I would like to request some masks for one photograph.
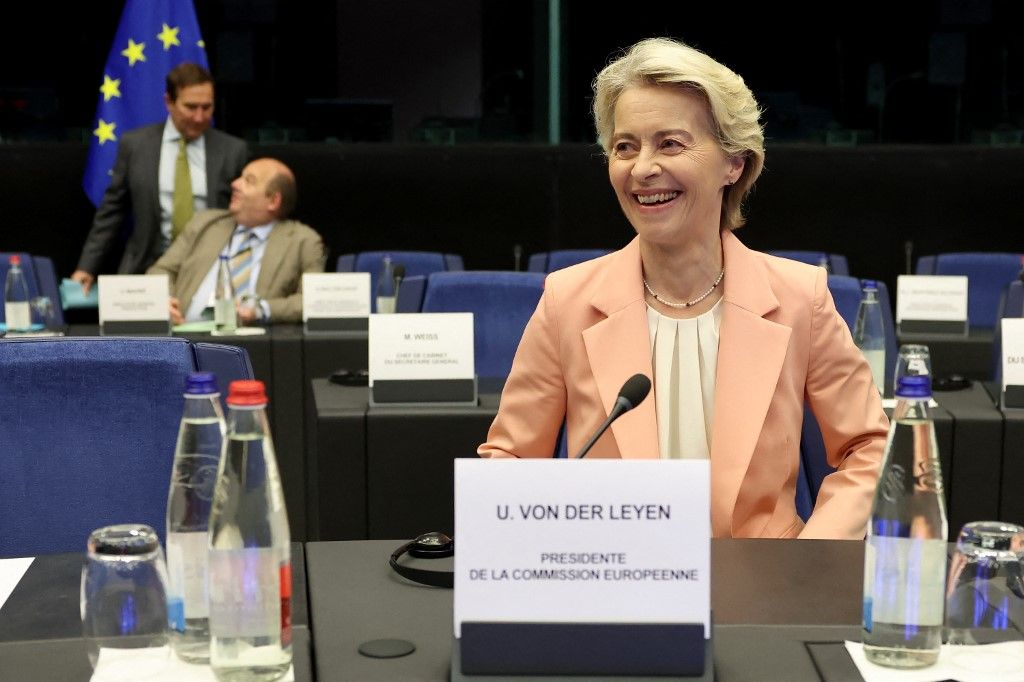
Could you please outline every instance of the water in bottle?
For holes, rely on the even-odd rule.
[[[378,279],[376,291],[376,309],[377,313],[395,313],[396,289],[394,268],[390,256],[384,255]]]
[[[209,547],[209,573],[211,648],[210,663],[217,678],[224,680],[274,680],[285,674],[291,665],[291,592],[290,535],[283,494],[265,409],[267,402],[263,383],[258,381],[236,381],[231,383],[228,398],[228,425],[225,451],[220,463],[210,522]]]
[[[208,598],[207,591],[208,523],[226,428],[214,375],[207,372],[198,372],[190,375],[187,381],[183,416],[179,430],[167,507],[168,618],[174,650],[179,657],[189,662],[204,663],[209,660]]]
[[[236,329],[237,323],[235,300],[235,296],[230,269],[229,260],[227,254],[222,254],[219,258],[215,294],[214,311],[215,329],[220,332],[232,332]]]
[[[865,550],[863,609],[863,645],[867,659],[883,666],[909,668],[929,666],[937,661],[941,645],[945,595],[946,543],[948,532],[941,472],[934,426],[928,412],[928,403],[931,397],[930,380],[926,375],[901,377],[897,390],[897,403],[888,434],[880,479],[875,494]]]
[[[884,324],[881,307],[878,297],[877,283],[873,280],[863,280],[862,296],[859,306],[853,336],[856,346],[861,350],[871,369],[873,378],[879,391],[884,392],[886,340]]]
[[[21,266],[21,259],[19,255],[11,255],[9,261],[9,267],[6,278],[4,294],[5,310],[5,323],[8,331],[29,331],[31,327],[31,318],[30,297],[27,282]]]

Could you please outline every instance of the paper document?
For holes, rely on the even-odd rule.
[[[0,559],[0,609],[1,609],[23,576],[34,559],[33,557],[22,558]]]

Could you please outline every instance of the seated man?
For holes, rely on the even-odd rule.
[[[253,306],[236,304],[239,324],[300,321],[302,312],[301,279],[305,272],[323,272],[326,255],[321,237],[313,229],[299,222],[286,219],[294,207],[297,193],[294,176],[289,168],[276,159],[262,158],[250,162],[233,183],[229,210],[208,210],[197,213],[163,256],[147,270],[147,274],[168,274],[171,288],[170,311],[173,324],[210,318],[204,311],[213,305],[219,254],[229,255],[237,301],[256,299]]]

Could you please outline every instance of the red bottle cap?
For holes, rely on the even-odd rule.
[[[266,395],[264,383],[258,380],[238,380],[230,382],[229,389],[229,394],[227,398],[228,405],[243,406],[250,406],[263,405],[267,404],[268,400]]]
[[[9,264],[12,265],[20,265],[21,261],[21,259],[19,255],[11,255],[9,258]]]

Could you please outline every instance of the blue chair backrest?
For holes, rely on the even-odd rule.
[[[934,275],[964,275],[968,277],[968,318],[972,327],[992,328],[997,324],[999,301],[1005,288],[1010,282],[1017,280],[1022,268],[1021,254],[1008,253],[981,253],[949,253],[936,255]]]
[[[544,277],[542,273],[489,271],[435,272],[428,277],[422,308],[422,312],[474,312],[474,345],[476,374],[481,377],[505,377],[509,373],[514,355],[527,322],[533,313],[542,294]]]
[[[1006,288],[1000,303],[999,319],[1024,317],[1024,284],[1019,279],[1010,283]],[[1002,361],[1001,350],[1001,325],[997,324],[993,340],[992,369],[992,378],[997,384],[1001,384]]]
[[[20,256],[22,270],[25,276],[30,296],[33,297],[40,294],[39,281],[35,271],[35,265],[31,256],[27,253],[11,252],[0,253],[0,297],[2,297],[6,284],[6,279],[10,264],[10,256],[15,255]],[[5,312],[0,304],[0,322],[5,322]],[[55,307],[60,307],[60,301],[59,296],[54,302]]]
[[[396,312],[401,313],[412,313],[421,311],[427,280],[427,276],[417,275],[416,276],[408,277],[403,281],[398,291],[396,302]]]
[[[841,254],[831,254],[821,251],[797,250],[772,250],[767,252],[776,256],[793,260],[813,265],[818,265],[827,264],[830,274],[849,276],[850,273],[847,258]]]
[[[371,274],[371,311],[376,312],[376,301],[374,293],[376,289],[379,275],[385,256],[390,256],[393,265],[402,264],[405,268],[405,277],[418,276],[425,276],[435,272],[464,270],[462,257],[455,254],[446,254],[438,252],[412,251],[369,251],[356,254],[343,254],[339,256],[336,265],[336,272],[367,272]]]
[[[919,257],[915,266],[914,274],[921,275],[935,275],[936,260],[936,256],[932,255],[927,255]]]
[[[529,257],[527,271],[532,272],[548,273],[603,256],[611,252],[606,249],[565,249],[533,254]]]
[[[89,533],[97,527],[118,523],[144,523],[152,526],[163,538],[168,487],[179,423],[181,419],[185,378],[195,369],[193,347],[186,339],[79,338],[0,340],[0,380],[4,396],[0,409],[0,557],[83,551]]]
[[[200,371],[213,372],[216,376],[222,406],[226,411],[226,401],[229,386],[232,381],[253,379],[254,375],[250,360],[247,352],[244,348],[228,345],[200,342],[194,342],[194,348],[196,368]]]
[[[835,470],[827,462],[824,443],[819,426],[809,407],[805,405],[800,448],[801,456],[801,476],[798,480],[797,499],[797,511],[804,520],[808,518],[812,510],[823,479]],[[852,331],[855,325],[861,296],[861,281],[851,277],[829,275],[828,285],[839,313]],[[891,384],[896,359],[897,343],[888,290],[884,282],[878,282],[879,298],[886,330],[886,385]]]

